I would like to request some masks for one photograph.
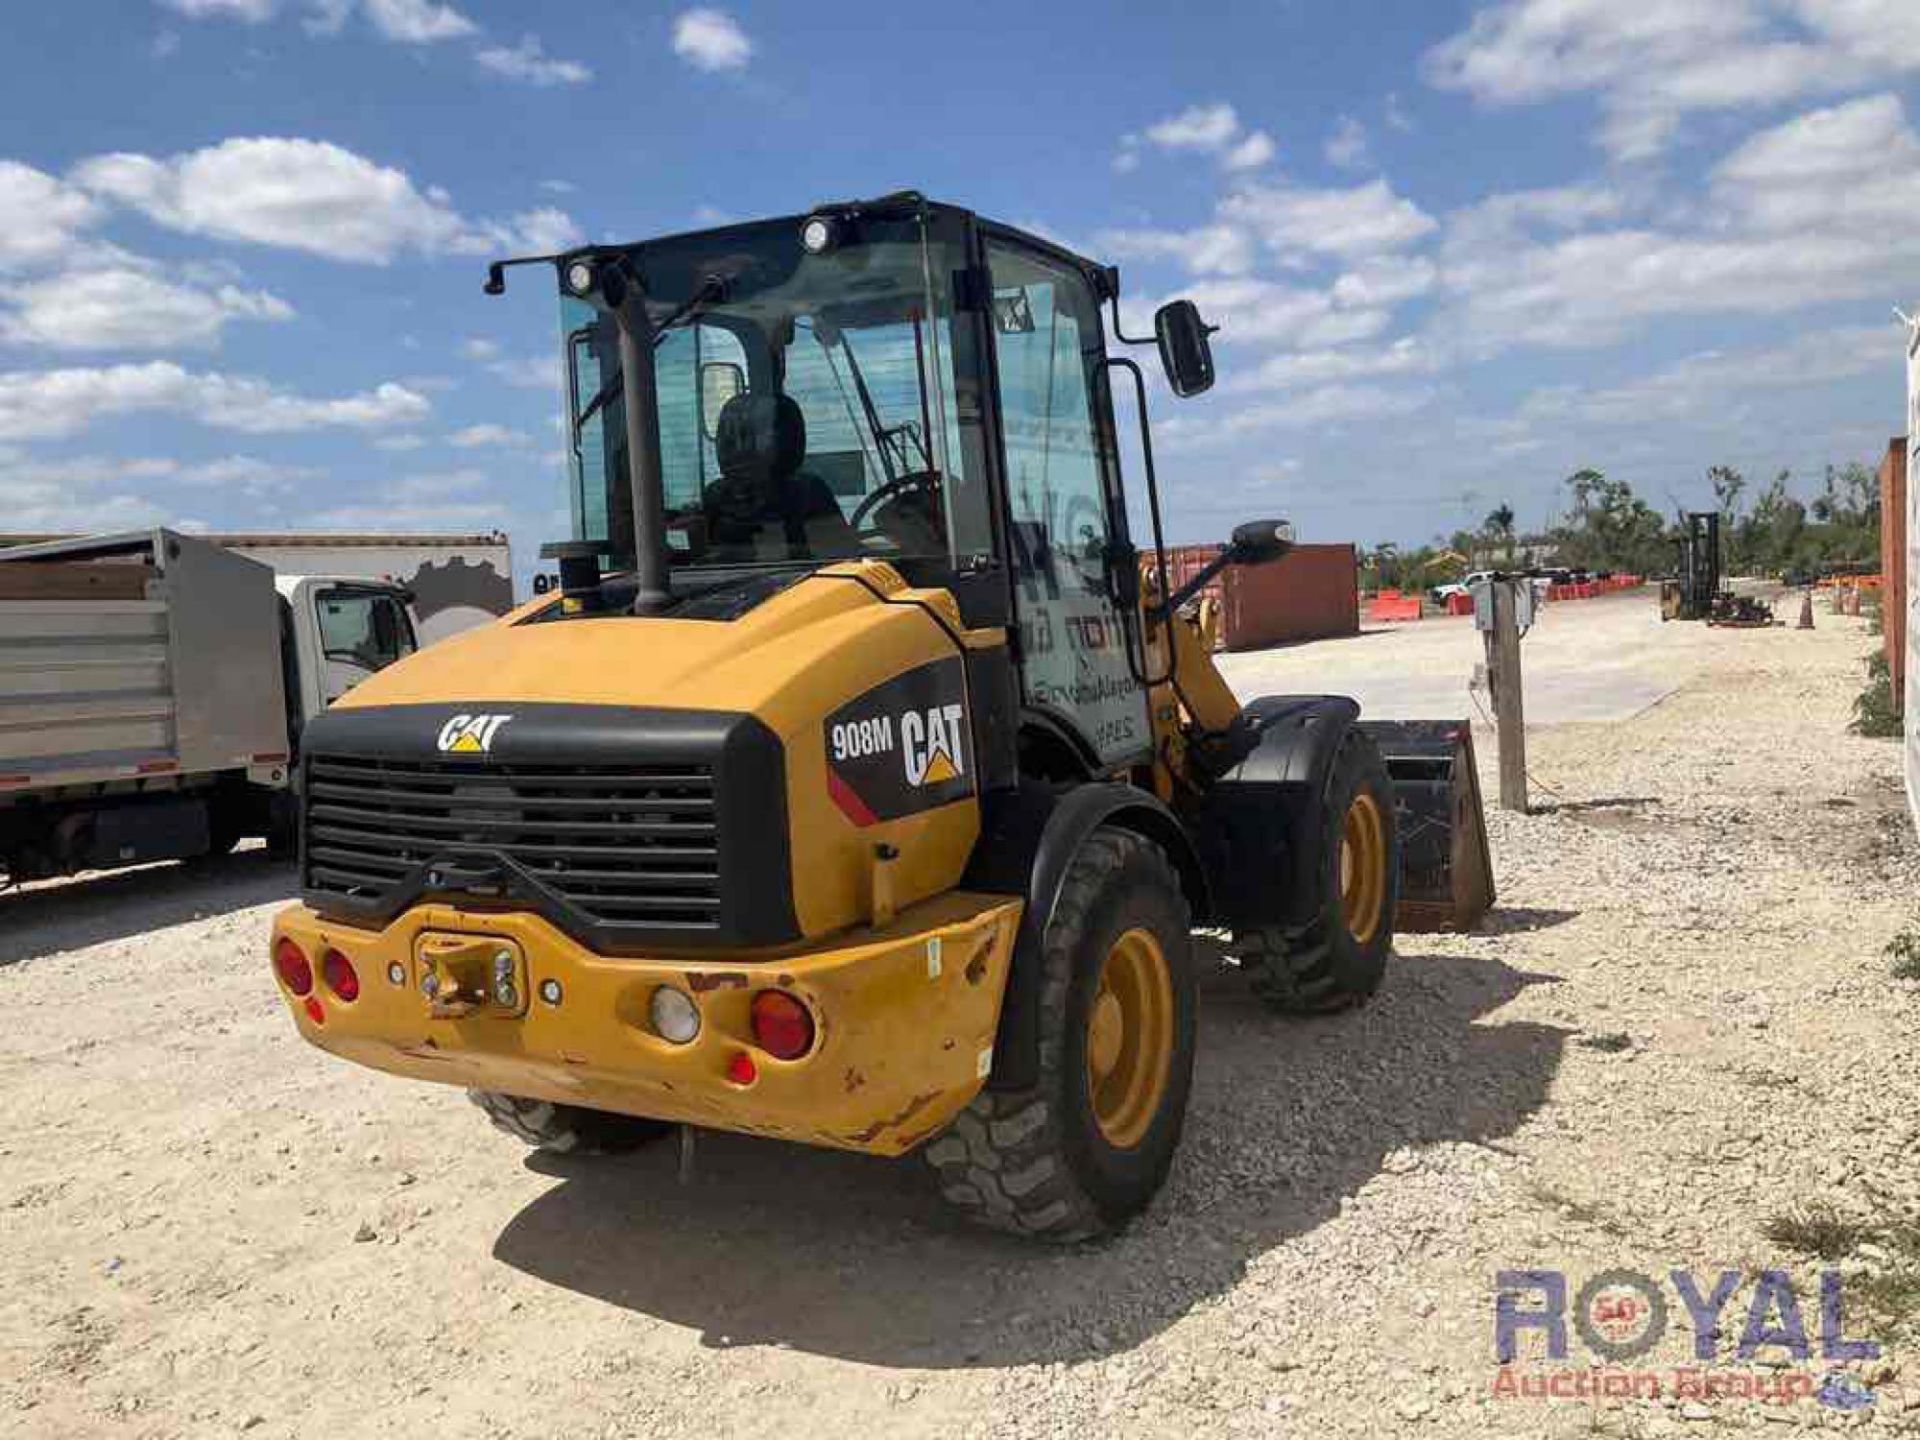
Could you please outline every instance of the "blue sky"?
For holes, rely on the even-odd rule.
[[[1511,501],[1525,526],[1542,524],[1583,464],[1627,478],[1658,507],[1706,502],[1705,467],[1730,462],[1760,480],[1787,466],[1809,487],[1825,463],[1874,459],[1902,421],[1902,338],[1889,307],[1920,303],[1920,12],[1912,0],[1395,0],[1167,8],[1163,18],[1087,3],[766,5],[514,4],[490,0],[71,0],[62,6],[8,6],[0,53],[0,529],[103,528],[163,520],[228,528],[509,528],[522,566],[566,525],[556,421],[555,299],[544,281],[483,297],[486,258],[585,239],[621,240],[911,185],[1118,261],[1135,306],[1190,293],[1217,324],[1218,388],[1195,402],[1155,396],[1157,446],[1173,539],[1212,539],[1252,514],[1287,515],[1309,539],[1424,541]]]

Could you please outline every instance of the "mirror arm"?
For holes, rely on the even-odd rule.
[[[1157,345],[1157,337],[1153,336],[1142,337],[1128,336],[1123,332],[1118,304],[1118,289],[1117,282],[1109,297],[1112,321],[1112,331],[1116,339],[1131,346]]]
[[[1232,546],[1221,546],[1218,554],[1184,583],[1179,589],[1166,597],[1153,611],[1153,617],[1164,625],[1185,605],[1225,569],[1239,562],[1240,558]]]

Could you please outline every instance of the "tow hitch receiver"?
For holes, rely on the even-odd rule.
[[[421,933],[415,947],[416,986],[427,1001],[430,1015],[436,1019],[463,1019],[485,1014],[508,1018],[525,1014],[529,990],[524,957],[517,943],[503,938],[428,931]]]

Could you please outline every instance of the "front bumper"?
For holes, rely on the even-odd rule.
[[[311,998],[281,992],[302,1035],[316,1046],[370,1067],[408,1077],[629,1114],[886,1155],[901,1155],[940,1130],[976,1095],[991,1070],[993,1042],[1022,903],[1004,895],[951,892],[903,911],[886,929],[853,931],[831,947],[746,963],[605,957],[587,950],[537,914],[471,911],[443,904],[418,905],[376,932],[335,923],[298,904],[276,917],[273,943],[290,938],[309,958],[314,975]],[[436,1015],[420,984],[434,955],[469,941],[494,942],[514,958],[517,1010],[486,1004],[466,1015]],[[798,1060],[778,1060],[754,1044],[748,1012],[754,992],[778,988],[802,1000],[813,1013],[817,1038]],[[702,1018],[699,1034],[688,1044],[673,1044],[652,1032],[648,1013],[655,988],[671,984],[692,998]],[[322,977],[322,957],[329,948],[346,956],[359,978],[358,998],[343,1002]],[[742,1052],[752,1059],[755,1079],[737,1084],[728,1070]],[[558,1003],[542,997],[558,982]]]

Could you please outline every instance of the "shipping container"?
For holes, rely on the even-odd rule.
[[[1282,560],[1262,565],[1230,567],[1205,588],[1220,606],[1222,645],[1229,651],[1253,650],[1285,643],[1358,634],[1357,557],[1352,544],[1308,544],[1295,546]],[[1170,582],[1175,589],[1219,555],[1218,545],[1170,547],[1166,553]]]
[[[1884,650],[1889,663],[1892,694],[1897,705],[1904,703],[1907,648],[1906,640],[1908,601],[1906,566],[1907,544],[1906,526],[1907,520],[1908,438],[1893,437],[1880,470],[1881,516],[1881,573],[1884,585],[1881,596]]]

